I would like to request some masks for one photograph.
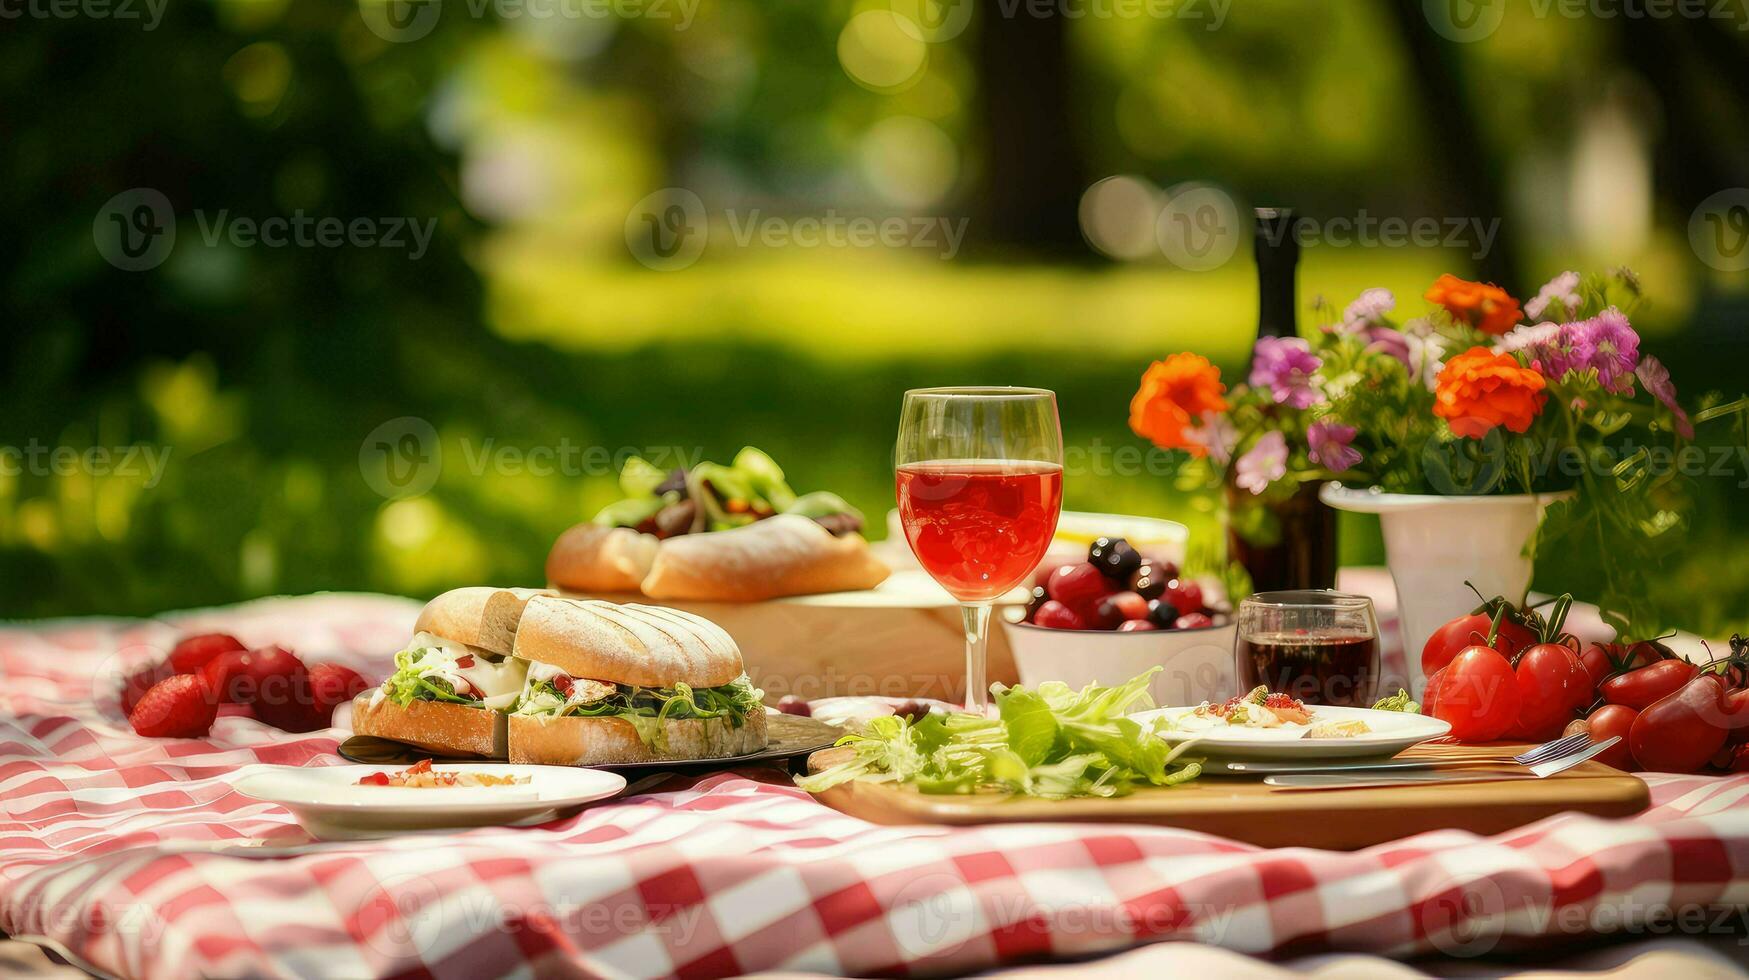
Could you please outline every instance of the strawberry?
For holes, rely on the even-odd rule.
[[[254,703],[266,699],[289,699],[300,685],[308,690],[305,668],[295,655],[276,645],[255,650],[226,652],[216,657],[202,669],[202,676],[221,701],[239,703]]]
[[[139,668],[125,678],[122,683],[121,696],[121,705],[124,715],[131,715],[134,709],[147,693],[159,682],[174,674],[166,663],[160,662]]]
[[[330,711],[336,706],[369,689],[371,685],[357,672],[340,664],[328,663],[319,663],[309,668],[310,686],[317,705],[326,705]]]
[[[197,674],[211,661],[223,653],[246,650],[245,646],[233,636],[221,633],[209,633],[185,637],[173,648],[168,658],[169,667],[174,674]]]
[[[192,738],[205,736],[210,730],[216,714],[216,703],[199,675],[186,674],[172,676],[157,683],[139,701],[130,714],[129,721],[137,734],[147,737]]]

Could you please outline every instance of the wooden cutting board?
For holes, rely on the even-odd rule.
[[[1546,779],[1341,790],[1293,790],[1266,786],[1253,777],[1205,776],[1180,787],[1143,790],[1117,799],[1041,800],[994,795],[934,796],[891,785],[851,781],[816,795],[821,802],[854,816],[881,824],[972,824],[1034,822],[1134,823],[1178,827],[1268,847],[1298,846],[1334,850],[1354,850],[1436,829],[1460,829],[1483,835],[1497,834],[1567,810],[1614,818],[1638,813],[1649,805],[1648,787],[1642,780],[1594,761]],[[1500,758],[1518,754],[1529,746],[1502,743],[1482,746],[1421,745],[1404,752],[1403,757]],[[815,753],[809,760],[810,771],[818,771],[846,758],[851,749],[838,748]],[[1483,768],[1525,771],[1511,763]]]

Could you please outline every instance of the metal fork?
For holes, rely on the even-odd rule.
[[[1497,758],[1430,759],[1422,758],[1396,758],[1384,760],[1364,760],[1356,762],[1316,761],[1249,762],[1236,760],[1225,764],[1227,770],[1234,773],[1254,774],[1280,774],[1310,772],[1362,772],[1431,769],[1471,766],[1480,763],[1502,763],[1511,761],[1528,767],[1546,760],[1560,757],[1586,746],[1591,740],[1588,733],[1581,732],[1534,747],[1511,759]]]
[[[1590,742],[1586,735],[1586,743],[1562,755],[1544,758],[1527,766],[1530,772],[1406,772],[1377,776],[1352,776],[1338,772],[1305,773],[1268,776],[1262,781],[1267,785],[1284,788],[1305,789],[1359,788],[1537,779],[1543,779],[1572,768],[1602,753],[1620,741],[1619,735],[1600,742]]]

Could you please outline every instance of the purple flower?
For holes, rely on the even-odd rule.
[[[1384,353],[1397,359],[1407,367],[1413,367],[1410,352],[1411,347],[1409,338],[1402,333],[1389,327],[1375,326],[1366,328],[1362,336],[1368,341],[1366,351],[1372,353]]]
[[[1349,333],[1358,333],[1382,321],[1387,313],[1394,309],[1395,303],[1394,295],[1390,290],[1382,288],[1372,288],[1366,290],[1345,309],[1340,332]]]
[[[1533,323],[1548,319],[1565,319],[1574,316],[1582,302],[1578,289],[1580,282],[1579,273],[1567,271],[1559,274],[1543,286],[1535,297],[1525,304],[1524,312]],[[1552,312],[1550,307],[1557,307]],[[1545,318],[1545,313],[1551,314]]]
[[[1496,347],[1497,351],[1511,353],[1524,352],[1545,376],[1556,381],[1563,379],[1569,372],[1583,370],[1590,367],[1594,351],[1589,334],[1583,323],[1543,323],[1532,326],[1520,326],[1503,337]]]
[[[1274,480],[1280,479],[1285,475],[1288,451],[1284,434],[1277,429],[1264,434],[1253,447],[1238,459],[1235,485],[1255,495],[1262,494]]]
[[[1649,393],[1654,395],[1674,416],[1677,431],[1686,439],[1693,439],[1694,429],[1686,413],[1677,402],[1675,389],[1667,369],[1656,357],[1648,355],[1640,361],[1634,373]]]
[[[1636,367],[1639,361],[1639,338],[1624,314],[1613,306],[1591,319],[1574,325],[1583,334],[1591,352],[1588,365],[1596,368],[1600,385],[1613,394],[1632,394]]]
[[[1186,430],[1185,435],[1188,440],[1202,447],[1218,465],[1225,466],[1231,459],[1232,450],[1237,440],[1237,429],[1229,417],[1223,413],[1206,412],[1201,415],[1201,425]]]
[[[1294,409],[1305,409],[1316,403],[1319,397],[1313,383],[1313,375],[1321,365],[1320,359],[1311,352],[1306,340],[1298,338],[1265,337],[1258,340],[1254,350],[1253,365],[1249,378],[1250,384],[1259,389],[1267,388],[1277,404],[1285,404]]]
[[[1312,424],[1308,430],[1309,456],[1310,460],[1335,472],[1340,472],[1360,463],[1362,454],[1350,446],[1357,432],[1354,427],[1343,425],[1332,418],[1323,418]]]

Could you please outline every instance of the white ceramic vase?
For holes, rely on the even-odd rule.
[[[1515,602],[1524,597],[1532,575],[1532,561],[1523,552],[1549,504],[1572,496],[1572,492],[1487,496],[1412,495],[1353,489],[1330,482],[1319,493],[1324,502],[1335,509],[1380,516],[1388,567],[1397,591],[1399,622],[1409,683],[1417,699],[1426,690],[1420,664],[1421,651],[1430,635],[1441,625],[1474,609],[1480,602],[1466,581],[1485,597],[1502,595]]]

